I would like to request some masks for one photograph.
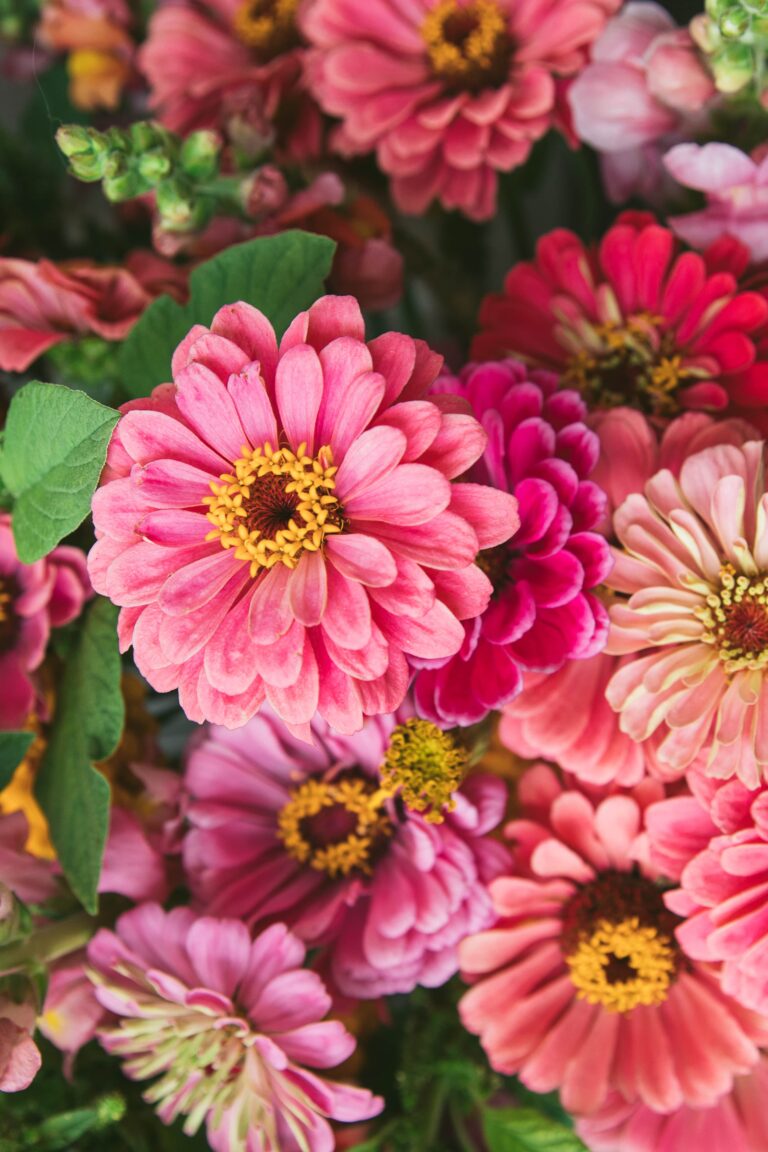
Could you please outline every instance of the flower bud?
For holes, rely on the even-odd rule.
[[[180,164],[183,171],[192,178],[201,180],[213,178],[218,173],[221,144],[219,136],[214,131],[197,131],[188,136],[183,142],[180,152]]]

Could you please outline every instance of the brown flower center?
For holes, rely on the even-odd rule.
[[[706,604],[697,613],[705,627],[703,641],[718,647],[720,659],[725,663],[730,673],[744,669],[757,670],[768,666],[768,579],[764,574],[752,577],[737,573],[734,567],[728,563],[720,569],[720,588],[706,597]]]
[[[277,833],[290,855],[300,862],[333,878],[354,872],[369,874],[376,859],[392,832],[392,825],[385,808],[387,797],[375,781],[354,770],[343,773],[330,781],[312,777],[290,791],[290,799],[279,812]]]
[[[267,62],[299,45],[301,40],[295,18],[300,0],[243,0],[234,17],[234,30],[239,39],[252,50],[261,62]]]
[[[513,44],[509,35],[507,15],[497,0],[471,0],[467,4],[457,0],[440,0],[424,19],[422,31],[433,73],[452,90],[477,92],[483,89],[500,87],[509,77]]]
[[[18,624],[16,615],[13,610],[13,603],[19,593],[16,584],[12,577],[0,576],[0,651],[6,651],[12,648],[15,642]]]
[[[639,1005],[654,1006],[665,1001],[680,969],[682,956],[674,937],[674,929],[678,919],[665,908],[660,890],[649,880],[636,874],[607,871],[578,891],[565,908],[561,947],[577,997],[612,1012],[627,1013]]]

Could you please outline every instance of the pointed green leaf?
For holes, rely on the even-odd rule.
[[[586,1152],[585,1147],[575,1133],[556,1121],[530,1108],[512,1108],[508,1109],[488,1109],[482,1114],[483,1132],[489,1152]]]
[[[279,338],[295,315],[310,306],[324,291],[324,282],[330,271],[335,245],[329,238],[298,231],[287,231],[278,235],[258,238],[230,248],[197,267],[190,277],[190,300],[184,307],[167,296],[160,297],[147,309],[122,346],[120,354],[120,367],[126,393],[134,397],[147,396],[156,385],[170,380],[171,358],[178,344],[195,324],[209,325],[216,312],[226,304],[242,300],[260,309],[271,321]]]
[[[7,418],[1,463],[3,482],[13,496],[13,531],[19,558],[25,563],[31,563],[43,557],[82,522],[90,511],[91,498],[104,464],[110,437],[119,415],[82,393],[63,386],[34,381],[22,387],[12,399]]]
[[[23,759],[34,738],[34,733],[27,731],[2,731],[0,735],[0,790],[4,789],[10,782],[16,769]]]
[[[110,789],[107,781],[92,765],[92,761],[105,759],[112,753],[120,738],[124,717],[124,704],[121,689],[121,665],[117,642],[117,609],[106,600],[98,597],[87,610],[79,636],[66,664],[56,705],[52,729],[36,784],[36,795],[47,818],[53,843],[63,870],[74,892],[89,912],[95,913],[97,906],[97,887],[108,826]]]

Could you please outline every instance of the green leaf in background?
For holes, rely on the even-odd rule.
[[[586,1152],[585,1146],[573,1131],[533,1109],[521,1108],[494,1109],[490,1108],[483,1112],[483,1133],[489,1152]]]
[[[16,769],[23,759],[34,738],[34,733],[27,731],[2,731],[0,735],[0,790],[4,789],[10,782]]]
[[[121,666],[116,633],[117,611],[107,600],[98,597],[87,610],[79,636],[65,667],[48,744],[36,782],[36,795],[47,818],[53,843],[63,870],[74,892],[89,913],[95,913],[97,906],[97,887],[108,826],[110,790],[106,778],[92,766],[92,761],[106,759],[120,740],[124,717],[124,704],[121,688]]]
[[[83,521],[90,511],[91,498],[104,464],[111,434],[119,415],[82,393],[63,386],[34,381],[24,386],[14,396],[9,407],[1,461],[3,482],[14,497],[13,532],[19,557],[23,563],[32,563],[44,556]]]
[[[295,315],[312,304],[323,292],[336,246],[329,238],[292,230],[273,236],[258,238],[228,249],[196,268],[190,278],[190,300],[183,307],[167,296],[160,297],[148,308],[122,345],[120,363],[125,390],[132,397],[147,396],[157,384],[170,380],[171,358],[177,346],[194,324],[209,325],[214,315],[223,305],[242,300],[257,307],[266,314],[280,337]]]

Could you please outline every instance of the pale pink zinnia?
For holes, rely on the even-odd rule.
[[[592,802],[582,791],[562,786],[548,767],[536,766],[521,780],[521,814],[506,830],[515,845],[516,874],[497,878],[489,888],[499,920],[494,927],[464,941],[460,948],[461,969],[475,983],[459,1004],[464,1026],[478,1035],[493,1067],[539,1093],[559,1089],[564,1108],[586,1115],[603,1107],[612,1091],[663,1113],[683,1106],[709,1107],[731,1089],[734,1077],[750,1072],[760,1058],[759,1045],[768,1041],[768,1021],[731,1000],[719,987],[716,970],[687,960],[674,939],[678,918],[666,909],[656,875],[647,861],[643,833],[643,810],[662,788],[655,781]]]
[[[619,595],[612,609],[608,651],[635,656],[615,673],[605,692],[611,705],[620,715],[621,730],[640,742],[658,730],[666,732],[656,752],[659,762],[681,772],[701,754],[707,774],[724,779],[737,774],[748,787],[758,787],[768,767],[768,626],[768,496],[765,491],[764,444],[753,440],[742,447],[727,445],[711,447],[686,459],[677,480],[669,470],[659,471],[646,485],[644,495],[630,495],[613,518],[621,548],[607,582]]]
[[[165,1123],[185,1115],[184,1133],[193,1135],[205,1120],[208,1141],[214,1152],[326,1152],[334,1146],[329,1119],[355,1122],[379,1113],[384,1103],[365,1090],[328,1080],[307,1069],[333,1068],[351,1055],[356,1042],[339,1021],[324,1020],[332,1002],[318,974],[302,969],[305,947],[279,923],[253,939],[239,921],[197,917],[183,906],[166,913],[157,904],[144,904],[120,917],[114,931],[100,930],[87,947],[92,976],[102,1005],[121,1019],[118,1026],[99,1033],[105,1050],[122,1058],[125,1074],[138,1081],[160,1076],[144,1093]]]
[[[423,343],[393,332],[365,344],[363,315],[352,297],[324,297],[292,322],[278,347],[273,329],[263,314],[241,302],[220,309],[209,329],[196,326],[179,346],[173,358],[174,385],[160,386],[150,398],[127,406],[112,438],[103,485],[92,503],[98,540],[88,559],[94,586],[121,606],[121,646],[132,644],[139,669],[157,691],[178,688],[182,707],[190,719],[240,726],[267,700],[287,723],[304,726],[318,713],[341,732],[359,730],[365,716],[394,711],[406,694],[410,673],[407,657],[431,659],[453,655],[464,641],[463,621],[485,610],[492,584],[474,562],[479,550],[505,541],[518,525],[514,496],[476,484],[450,484],[480,457],[487,437],[457,398],[425,397],[441,362]]]
[[[407,5],[395,0],[369,0],[365,7],[342,0],[318,0],[302,9],[302,28],[314,47],[308,66],[309,83],[324,110],[343,119],[337,145],[349,154],[376,151],[380,168],[392,178],[393,197],[404,211],[421,214],[435,198],[446,208],[458,208],[474,219],[486,219],[494,212],[498,171],[508,171],[525,162],[533,144],[556,122],[557,79],[574,75],[585,63],[587,50],[618,3],[613,0],[444,0],[415,0]]]
[[[465,935],[489,924],[493,917],[485,886],[508,862],[505,848],[486,836],[503,817],[506,793],[502,780],[486,775],[471,775],[453,795],[454,806],[439,823],[381,790],[379,771],[386,761],[418,784],[418,764],[445,776],[457,759],[449,737],[424,720],[396,729],[397,717],[376,717],[352,738],[337,736],[321,721],[312,722],[313,746],[295,740],[267,710],[239,730],[211,729],[191,753],[185,775],[189,829],[184,846],[184,861],[193,895],[210,914],[234,916],[259,926],[281,918],[311,947],[324,946],[323,965],[344,995],[369,997],[410,991],[418,984],[437,987],[457,971],[457,944]]]

